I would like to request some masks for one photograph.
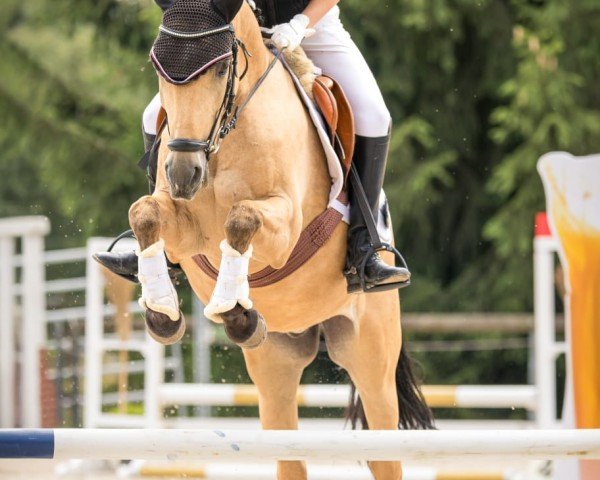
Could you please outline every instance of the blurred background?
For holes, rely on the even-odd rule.
[[[400,293],[407,319],[416,312],[436,313],[465,323],[495,318],[489,312],[507,313],[528,322],[533,306],[532,243],[535,212],[545,209],[542,185],[535,168],[538,158],[547,151],[564,150],[576,155],[600,152],[600,39],[598,35],[599,1],[591,0],[341,0],[342,18],[376,75],[395,121],[385,188],[389,198],[398,243],[413,273],[413,285]],[[152,0],[2,0],[0,28],[0,217],[36,214],[48,216],[53,226],[45,247],[51,249],[83,246],[89,236],[113,236],[127,228],[127,207],[147,190],[145,175],[135,164],[143,152],[140,130],[141,112],[157,90],[157,78],[147,56],[160,22],[160,10]],[[509,331],[422,331],[415,315],[404,331],[428,384],[523,384],[528,380],[528,327]],[[212,348],[212,382],[248,382],[240,351],[217,341]],[[303,380],[309,383],[344,381],[344,376],[322,352]],[[47,270],[49,280],[85,268],[82,262]],[[80,296],[62,294],[49,298],[49,307],[79,304]],[[486,411],[486,417],[525,419],[526,410]],[[467,409],[440,411],[445,418],[477,418],[481,413]],[[243,415],[237,407],[213,407],[214,415]],[[182,350],[188,380],[194,367],[185,355],[191,341],[186,335]],[[82,420],[65,415],[61,424],[80,424]],[[189,294],[184,300],[184,310],[192,308]]]

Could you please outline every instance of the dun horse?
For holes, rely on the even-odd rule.
[[[361,399],[353,404],[354,414],[364,413],[370,429],[429,428],[432,421],[411,372],[408,356],[401,352],[400,306],[397,291],[347,295],[343,272],[346,249],[346,224],[340,223],[329,240],[311,259],[291,275],[271,285],[249,290],[247,275],[269,266],[277,270],[285,265],[304,228],[327,207],[331,183],[322,146],[312,122],[287,71],[264,45],[255,15],[243,0],[204,0],[207,11],[216,10],[231,24],[220,29],[200,21],[206,30],[195,35],[208,44],[231,35],[227,53],[208,63],[194,81],[177,84],[158,68],[161,100],[169,121],[162,131],[155,192],[136,201],[130,209],[130,224],[140,244],[140,277],[143,287],[142,297],[148,328],[155,339],[167,344],[180,338],[185,327],[175,292],[169,281],[162,246],[170,261],[180,263],[195,293],[207,306],[208,317],[223,324],[230,338],[242,347],[248,371],[259,392],[260,418],[264,429],[296,429],[298,418],[296,394],[302,371],[316,356],[320,334],[324,336],[331,359],[348,371]],[[370,462],[370,467],[377,480],[398,480],[402,476],[399,462]],[[279,462],[278,479],[306,479],[306,469],[302,462]],[[216,282],[199,268],[193,257],[200,253],[221,270]],[[236,119],[235,129],[224,131],[232,111],[246,103]]]

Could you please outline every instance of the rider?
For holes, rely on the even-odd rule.
[[[379,198],[383,182],[391,129],[391,118],[375,79],[365,60],[340,21],[338,0],[255,0],[263,18],[264,26],[263,31],[272,34],[271,39],[277,47],[292,50],[301,45],[307,55],[324,74],[332,77],[341,85],[353,110],[356,136],[353,159],[376,223],[379,215]],[[345,275],[347,279],[349,292],[361,291],[360,273],[363,262],[365,284],[369,287],[395,282],[401,286],[409,283],[410,273],[407,269],[386,264],[377,253],[373,253],[365,221],[355,201],[356,196],[350,191],[351,204],[356,205],[351,210]],[[134,252],[122,253],[102,253],[95,256],[97,260],[115,273],[131,276],[137,273],[137,258]],[[160,99],[157,94],[145,110],[143,117],[144,142],[146,151],[150,150],[156,135],[156,122],[160,106]],[[164,10],[172,4],[174,0],[154,0]]]

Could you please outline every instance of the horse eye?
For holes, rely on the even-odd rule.
[[[229,66],[228,62],[221,62],[217,65],[216,74],[219,77],[225,77],[228,71],[228,66]]]

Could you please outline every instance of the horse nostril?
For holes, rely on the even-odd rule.
[[[192,182],[193,184],[200,181],[202,174],[202,168],[198,166],[195,166],[194,169],[193,177],[192,178]]]

